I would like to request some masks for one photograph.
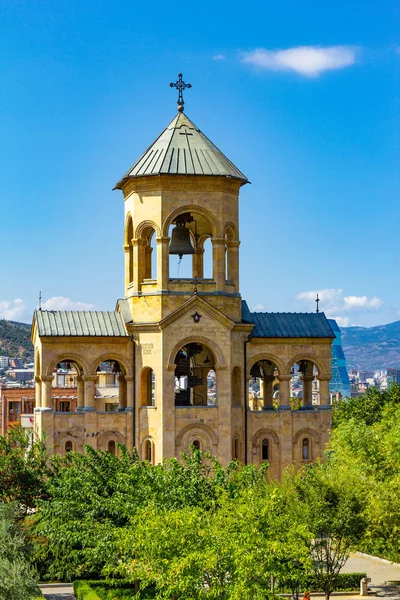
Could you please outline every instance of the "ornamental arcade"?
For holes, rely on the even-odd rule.
[[[318,458],[328,438],[331,421],[328,386],[331,375],[331,345],[334,334],[323,313],[252,313],[241,297],[239,283],[239,229],[238,212],[239,190],[249,181],[183,112],[182,90],[185,86],[180,75],[175,85],[179,91],[178,114],[114,187],[123,193],[124,211],[125,298],[118,300],[115,312],[37,310],[34,315],[32,337],[35,348],[35,373],[36,389],[35,432],[44,435],[54,452],[81,451],[86,443],[96,449],[118,452],[118,442],[137,449],[140,457],[155,463],[189,450],[193,446],[216,456],[225,464],[233,458],[248,464],[268,461],[272,475],[278,477],[287,465],[305,463]],[[66,413],[54,411],[52,391],[54,373],[57,365],[66,365],[75,375],[77,391],[76,411]]]

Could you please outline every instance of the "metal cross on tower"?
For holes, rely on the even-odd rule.
[[[315,301],[317,305],[316,312],[319,313],[319,303],[320,301],[318,293],[317,292],[317,296]]]
[[[178,91],[178,100],[177,102],[178,106],[178,111],[182,113],[184,109],[183,90],[187,88],[189,89],[193,86],[190,84],[186,84],[182,79],[182,73],[178,73],[178,80],[174,83],[169,83],[170,87],[175,87]]]

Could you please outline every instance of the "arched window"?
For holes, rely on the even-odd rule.
[[[151,440],[147,440],[145,443],[145,460],[152,464],[153,459],[152,452],[152,444]]]
[[[310,443],[308,438],[304,438],[302,442],[302,459],[305,460],[309,460],[310,458]]]
[[[69,440],[65,442],[65,453],[71,452],[73,449],[73,445],[71,441]]]
[[[265,437],[262,441],[261,452],[261,457],[262,461],[268,461],[269,459],[269,440],[266,438]]]
[[[127,263],[127,268],[128,284],[133,282],[133,247],[132,243],[133,235],[133,225],[131,216],[129,216],[128,221],[126,227],[126,232],[125,243],[127,251],[126,257]]]
[[[153,370],[149,367],[145,367],[141,373],[141,393],[140,397],[141,401],[141,406],[155,406],[155,375]]]
[[[198,451],[202,450],[201,449],[201,445],[199,440],[194,440],[192,443],[193,448]]]
[[[116,444],[114,440],[110,440],[108,443],[107,447],[107,451],[111,454],[115,456],[116,452]]]

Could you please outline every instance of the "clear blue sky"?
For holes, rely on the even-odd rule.
[[[320,291],[322,308],[345,324],[374,325],[399,320],[400,232],[400,5],[394,0],[346,1],[216,2],[182,3],[86,0],[5,0],[1,8],[2,101],[1,186],[1,252],[0,317],[29,321],[40,289],[48,306],[69,308],[90,305],[100,310],[114,310],[116,298],[123,296],[123,202],[121,192],[112,192],[113,185],[176,114],[176,95],[168,86],[180,70],[194,87],[186,93],[186,113],[252,181],[241,192],[241,292],[251,307],[273,311],[314,311],[314,291]]]

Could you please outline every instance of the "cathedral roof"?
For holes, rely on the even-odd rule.
[[[247,304],[244,300],[242,303],[242,318],[244,322],[253,323],[254,327],[250,337],[269,338],[301,338],[305,337],[312,338],[334,338],[335,335],[324,313],[279,313],[257,312],[250,312]]]
[[[124,337],[128,336],[120,312],[82,311],[56,311],[36,310],[35,313],[39,336],[101,336]]]
[[[219,176],[241,180],[244,184],[248,182],[247,178],[200,130],[183,112],[179,113],[155,141],[134,164],[116,185],[114,189],[121,189],[124,182],[130,178],[154,175],[196,175]]]

